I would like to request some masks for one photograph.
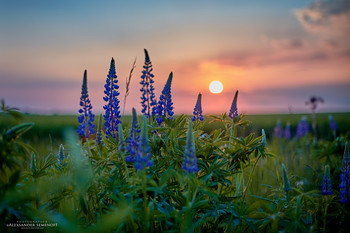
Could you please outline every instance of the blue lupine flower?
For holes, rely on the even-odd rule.
[[[157,119],[156,119],[159,125],[163,122],[163,120],[162,116],[165,117],[168,115],[168,119],[173,119],[173,113],[174,115],[173,108],[173,103],[171,97],[171,86],[173,75],[173,73],[171,72],[165,85],[161,95],[158,102],[157,111],[158,115]]]
[[[135,162],[137,153],[139,149],[140,141],[140,135],[139,137],[140,130],[138,124],[136,111],[133,107],[132,112],[132,122],[130,130],[130,135],[128,139],[128,144],[127,149],[129,153],[129,156],[125,158],[127,162]]]
[[[138,170],[142,170],[146,167],[151,167],[155,164],[154,163],[151,159],[151,149],[149,143],[148,136],[147,121],[147,117],[144,115],[142,118],[143,122],[142,123],[141,140],[140,144],[139,149],[136,155],[135,169]]]
[[[194,173],[198,171],[197,161],[196,154],[194,139],[193,134],[192,125],[192,121],[189,121],[186,144],[184,155],[184,160],[183,164],[182,169],[187,172],[190,173],[194,172]]]
[[[59,153],[58,155],[59,165],[61,165],[62,167],[64,159],[65,158],[64,153],[64,148],[62,144],[61,144],[59,148]]]
[[[201,102],[201,98],[202,96],[200,92],[198,95],[197,101],[193,112],[192,122],[193,121],[198,120],[203,121],[202,108]]]
[[[281,122],[279,121],[277,121],[276,126],[274,128],[274,137],[277,138],[281,138],[283,135],[283,130],[281,124]]]
[[[350,159],[349,148],[348,143],[346,143],[345,148],[343,159],[342,164],[343,162],[343,166],[341,167],[340,182],[340,186],[339,184],[340,190],[340,201],[342,204],[347,203],[350,201]]]
[[[118,82],[116,73],[115,68],[115,62],[113,58],[112,58],[110,66],[109,73],[107,76],[104,93],[105,93],[104,101],[108,103],[103,107],[105,111],[105,115],[104,116],[105,122],[104,126],[106,135],[106,137],[111,136],[114,138],[116,137],[118,130],[118,124],[120,124],[121,123],[120,118],[120,109],[118,97],[119,95],[118,89],[119,87],[117,84]]]
[[[329,195],[333,194],[332,189],[330,173],[330,170],[329,165],[326,165],[325,168],[324,176],[321,183],[321,194],[324,195]]]
[[[310,131],[308,122],[306,117],[304,115],[301,120],[299,122],[297,126],[296,136],[298,137],[302,137],[306,135]]]
[[[237,104],[238,90],[237,90],[234,97],[233,102],[232,102],[229,114],[229,116],[231,119],[235,119],[234,118],[239,116],[238,113]]]
[[[332,116],[333,115],[329,115],[329,124],[330,130],[335,131],[339,130],[338,129],[337,123],[335,121]]]
[[[290,127],[290,123],[288,122],[284,130],[283,136],[285,137],[283,138],[290,139],[291,139],[292,136]]]
[[[88,96],[87,83],[87,72],[85,69],[84,74],[81,96],[80,100],[80,104],[81,108],[79,109],[79,113],[81,114],[78,118],[79,125],[77,131],[78,134],[83,137],[88,138],[89,134],[94,134],[95,132],[94,127],[96,126],[93,124],[94,118],[94,114],[92,114],[92,110],[91,112],[92,106],[90,100]]]
[[[145,55],[145,65],[143,66],[144,70],[142,72],[141,80],[140,85],[141,83],[142,87],[140,90],[142,92],[141,101],[142,108],[141,112],[149,118],[151,113],[152,117],[154,118],[157,112],[157,103],[156,98],[154,92],[155,89],[153,85],[154,81],[153,80],[154,76],[151,72],[153,71],[152,65],[147,51],[148,50],[144,49]]]

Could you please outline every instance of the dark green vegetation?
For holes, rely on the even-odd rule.
[[[56,224],[58,227],[43,227],[44,231],[53,232],[238,232],[346,232],[349,216],[349,203],[342,205],[339,201],[339,178],[345,144],[349,139],[349,113],[332,114],[339,127],[338,137],[332,138],[328,128],[328,114],[317,114],[319,134],[317,141],[309,134],[302,138],[289,140],[273,137],[273,128],[278,118],[284,125],[288,120],[292,125],[293,136],[300,115],[240,116],[240,121],[236,117],[234,127],[231,119],[224,115],[214,118],[206,117],[204,124],[195,122],[193,132],[199,171],[193,175],[183,171],[182,167],[189,117],[179,115],[173,120],[166,120],[160,128],[153,124],[148,124],[148,134],[154,166],[143,171],[136,171],[132,163],[126,163],[124,159],[128,153],[120,150],[118,140],[103,138],[103,145],[96,145],[94,139],[84,143],[79,140],[75,131],[77,125],[76,116],[39,116],[29,115],[24,118],[16,120],[5,111],[0,117],[0,216],[0,232],[21,232],[18,227],[11,227],[7,224],[25,220],[38,220]],[[320,194],[320,187],[326,163],[330,168],[333,194],[326,196]],[[122,118],[125,138],[129,137],[130,117]],[[265,128],[267,138],[266,146],[260,129]],[[65,149],[59,153],[59,146],[62,142]],[[65,157],[60,164],[60,155]],[[286,169],[282,169],[283,162]]]
[[[24,122],[32,122],[35,124],[31,130],[22,136],[22,139],[26,142],[35,145],[45,144],[46,150],[50,150],[60,144],[63,143],[63,130],[68,127],[77,128],[78,126],[77,115],[42,115],[24,114],[24,118],[17,120],[8,115],[0,113],[0,130],[7,129],[17,123]],[[248,126],[239,130],[242,136],[245,136],[251,133],[260,133],[261,129],[265,129],[268,139],[273,135],[273,129],[279,119],[284,127],[287,122],[291,123],[292,132],[295,133],[297,124],[302,116],[308,116],[310,122],[311,120],[311,114],[272,114],[270,115],[247,115],[246,119],[253,123]],[[337,123],[339,128],[339,134],[346,134],[350,129],[350,113],[331,113]],[[325,138],[329,137],[329,126],[328,113],[319,113],[317,117],[319,135],[321,138]],[[203,132],[209,133],[216,129],[225,129],[223,122],[216,122],[208,123],[213,120],[208,116],[204,118]],[[131,116],[122,116],[123,128],[130,126],[131,120]],[[95,124],[97,125],[97,118],[96,116]]]

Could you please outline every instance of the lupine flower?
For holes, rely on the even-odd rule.
[[[98,124],[98,128],[96,133],[96,137],[95,142],[96,140],[96,145],[101,145],[102,141],[102,114],[100,114]]]
[[[238,90],[237,90],[234,97],[233,102],[232,102],[229,114],[229,116],[232,120],[233,119],[236,117],[238,117],[237,101],[238,94]]]
[[[282,164],[283,174],[283,178],[284,182],[283,189],[286,193],[287,192],[291,190],[291,187],[290,182],[288,178],[288,174],[286,170],[286,168],[284,164]]]
[[[289,139],[291,139],[292,135],[291,134],[290,123],[288,122],[284,130],[283,134],[284,138]]]
[[[126,145],[125,141],[122,127],[122,124],[119,124],[118,127],[118,137],[119,145],[119,149],[121,152],[125,152],[126,151],[126,147],[125,143]]]
[[[283,130],[281,124],[281,122],[279,121],[277,121],[276,126],[274,128],[274,137],[277,138],[281,138],[283,135]]]
[[[262,129],[262,145],[265,146],[266,146],[266,136],[265,131],[266,130]]]
[[[308,122],[306,117],[304,115],[301,120],[299,122],[297,126],[296,136],[298,137],[302,137],[306,135],[310,131]]]
[[[337,123],[335,121],[332,116],[333,115],[329,115],[329,124],[330,130],[335,131],[339,130],[338,129]]]
[[[142,94],[141,98],[141,102],[142,108],[141,112],[149,118],[151,113],[152,117],[156,116],[157,111],[157,103],[156,98],[154,92],[155,89],[153,85],[154,81],[153,80],[154,75],[151,73],[153,70],[151,62],[148,53],[146,49],[144,49],[145,55],[145,63],[143,67],[144,69],[142,72],[141,80],[140,85],[141,83],[142,87],[140,90]]]
[[[166,117],[168,114],[168,119],[173,119],[173,117],[172,117],[174,113],[173,110],[173,103],[171,97],[171,86],[173,75],[173,73],[171,72],[165,85],[161,95],[158,102],[157,110],[158,114],[157,121],[159,125],[163,122],[163,120],[162,116]]]
[[[121,123],[120,118],[120,109],[118,97],[119,95],[118,88],[120,87],[116,84],[118,83],[115,67],[115,62],[113,58],[112,58],[110,66],[109,73],[107,76],[104,93],[105,93],[104,101],[108,103],[103,107],[105,111],[104,119],[105,121],[104,127],[105,129],[106,137],[110,136],[114,138],[116,137],[118,126]]]
[[[346,203],[350,201],[350,160],[349,147],[348,143],[346,143],[345,148],[343,159],[343,162],[342,160],[343,165],[341,168],[340,183],[339,188],[340,186],[340,201],[342,204]]]
[[[203,121],[202,108],[201,102],[201,98],[202,96],[200,92],[198,95],[197,101],[193,112],[192,122],[193,121],[198,120]]]
[[[79,109],[79,113],[82,114],[78,117],[79,127],[78,125],[77,133],[81,136],[88,138],[89,134],[94,134],[95,132],[94,127],[96,126],[93,124],[94,118],[94,114],[92,114],[92,106],[90,100],[88,96],[87,83],[87,72],[85,69],[84,74],[81,96],[80,100],[80,104],[81,108]]]
[[[329,195],[333,194],[332,189],[331,183],[330,170],[329,165],[326,165],[325,167],[324,176],[321,183],[321,194],[324,195]]]
[[[140,135],[139,137],[140,130],[138,124],[136,111],[133,107],[132,112],[132,122],[130,130],[130,135],[128,139],[128,144],[127,149],[130,155],[127,158],[126,156],[126,161],[129,162],[135,162],[137,153],[139,149],[140,141]]]
[[[59,153],[58,155],[59,165],[61,165],[62,167],[64,159],[65,158],[64,153],[64,148],[62,144],[61,144],[59,148]]]
[[[194,172],[194,173],[198,171],[197,161],[195,147],[193,135],[192,125],[192,121],[189,121],[188,131],[187,136],[186,145],[184,155],[184,160],[183,164],[182,169],[187,172],[190,173]]]
[[[154,164],[152,160],[151,159],[151,149],[149,145],[148,134],[147,123],[147,119],[145,115],[142,118],[143,122],[142,123],[141,140],[140,144],[139,149],[136,155],[135,169],[138,170],[142,170],[146,167],[152,167]]]

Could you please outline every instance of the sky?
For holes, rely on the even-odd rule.
[[[326,101],[317,108],[318,112],[331,112],[350,111],[350,44],[348,39],[350,35],[350,1],[346,0],[274,0],[250,0],[242,1],[234,0],[152,1],[102,1],[0,0],[0,98],[5,100],[6,104],[26,112],[37,113],[78,113],[84,69],[87,70],[89,96],[96,114],[103,112],[103,93],[111,58],[115,58],[120,90],[120,102],[124,102],[125,82],[136,57],[136,66],[131,80],[130,93],[126,100],[125,114],[129,114],[133,106],[140,113],[140,79],[144,58],[144,47],[148,50],[153,66],[156,96],[160,94],[171,71],[174,75],[171,89],[175,114],[192,114],[198,93],[202,93],[203,114],[228,113],[235,91],[239,89],[238,102],[238,111],[245,114],[268,113],[309,112],[305,102],[312,96],[320,96]],[[224,90],[219,94],[210,93],[208,87],[213,79],[223,82]]]

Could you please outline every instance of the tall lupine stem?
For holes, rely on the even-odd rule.
[[[229,114],[229,117],[234,120],[234,118],[239,116],[238,114],[237,103],[238,93],[238,89],[235,94],[234,98],[232,102]]]
[[[192,121],[199,120],[199,121],[203,121],[202,108],[201,100],[202,96],[201,92],[200,94],[199,92],[197,99],[197,100],[193,113]]]
[[[128,139],[128,144],[127,149],[129,153],[129,156],[125,158],[127,162],[134,162],[136,161],[136,157],[139,150],[140,140],[140,134],[139,136],[140,130],[138,124],[136,111],[133,107],[132,112],[132,122],[130,130],[130,135]]]
[[[92,114],[92,110],[91,112],[92,106],[90,100],[88,96],[87,83],[87,72],[85,69],[84,73],[80,103],[81,108],[79,109],[79,113],[81,114],[78,118],[79,125],[77,131],[78,134],[83,137],[83,140],[88,138],[89,134],[94,134],[95,132],[94,127],[96,126],[93,124],[94,118],[94,114]]]
[[[195,145],[194,141],[192,125],[192,121],[189,121],[187,136],[186,145],[184,155],[184,160],[183,164],[182,169],[188,173],[195,173],[199,170],[198,169],[196,154]]]
[[[332,115],[329,115],[329,129],[330,129],[332,133],[334,138],[336,137],[336,133],[338,129],[338,128],[337,124],[333,118]]]
[[[171,86],[173,75],[173,73],[171,72],[168,78],[161,95],[158,102],[157,111],[158,114],[157,121],[159,125],[163,122],[163,118],[161,117],[165,117],[164,118],[168,116],[168,119],[173,119],[173,113],[174,115],[173,108],[173,104],[171,96]]]
[[[145,115],[142,117],[142,121],[141,140],[138,152],[136,155],[135,169],[138,170],[144,170],[144,168],[148,167],[152,167],[154,164],[152,160],[151,159],[151,149],[149,144],[148,133],[147,122],[147,118]]]
[[[63,162],[65,157],[64,152],[64,148],[62,144],[59,146],[59,151],[58,155],[59,165],[62,166],[65,164]]]
[[[332,190],[330,173],[330,169],[329,165],[326,165],[325,168],[324,175],[323,179],[321,183],[321,193],[323,196],[324,206],[323,225],[323,232],[326,232],[326,224],[328,205],[328,196],[333,194]]]
[[[97,146],[100,146],[102,143],[102,114],[99,115],[98,128],[96,133],[96,137],[95,141]]]
[[[286,170],[286,168],[284,164],[282,164],[283,176],[283,180],[284,184],[283,185],[283,189],[286,193],[286,200],[289,201],[289,191],[292,189],[290,183],[288,176],[288,174]]]
[[[236,116],[238,118],[239,118],[237,105],[238,91],[239,90],[237,90],[234,96],[230,109],[229,113],[229,117],[232,119],[232,123],[230,131],[230,140],[234,140],[231,138],[236,137],[237,137],[237,127],[235,123],[234,124]]]
[[[281,122],[279,121],[277,121],[276,126],[274,128],[274,137],[277,138],[281,138],[283,135],[283,130],[281,124]]]
[[[106,137],[110,136],[114,138],[116,137],[118,130],[118,123],[119,125],[121,123],[120,118],[120,112],[119,101],[117,97],[119,96],[119,92],[118,91],[119,87],[117,84],[118,82],[115,67],[115,62],[113,58],[112,58],[110,66],[109,73],[107,76],[104,93],[105,93],[104,101],[108,103],[103,107],[105,111],[104,120],[105,118],[105,127]]]
[[[324,175],[321,184],[321,194],[324,195],[332,195],[333,193],[332,189],[330,173],[330,169],[329,165],[326,165],[325,168]]]
[[[291,139],[292,136],[290,127],[290,123],[288,122],[285,128],[283,133],[283,137],[286,139]]]
[[[339,186],[340,190],[340,202],[343,204],[348,203],[350,200],[350,160],[349,147],[348,143],[346,143],[342,162],[343,164],[342,168],[341,166],[340,182]]]
[[[299,137],[297,138],[303,137],[310,131],[308,122],[306,117],[304,115],[299,122],[297,126],[296,136]]]
[[[142,108],[141,112],[149,119],[151,114],[154,118],[157,112],[157,103],[156,98],[154,92],[155,89],[153,85],[154,81],[153,80],[154,76],[152,73],[153,70],[151,61],[150,60],[149,55],[146,49],[144,49],[145,55],[145,65],[144,63],[140,84],[142,85],[141,92],[142,92],[141,101]]]
[[[126,150],[126,145],[123,132],[122,125],[123,124],[119,124],[118,127],[118,137],[119,149],[122,155],[123,159],[124,168],[127,176],[129,175],[129,171],[127,166],[126,161],[125,153],[127,149]]]

